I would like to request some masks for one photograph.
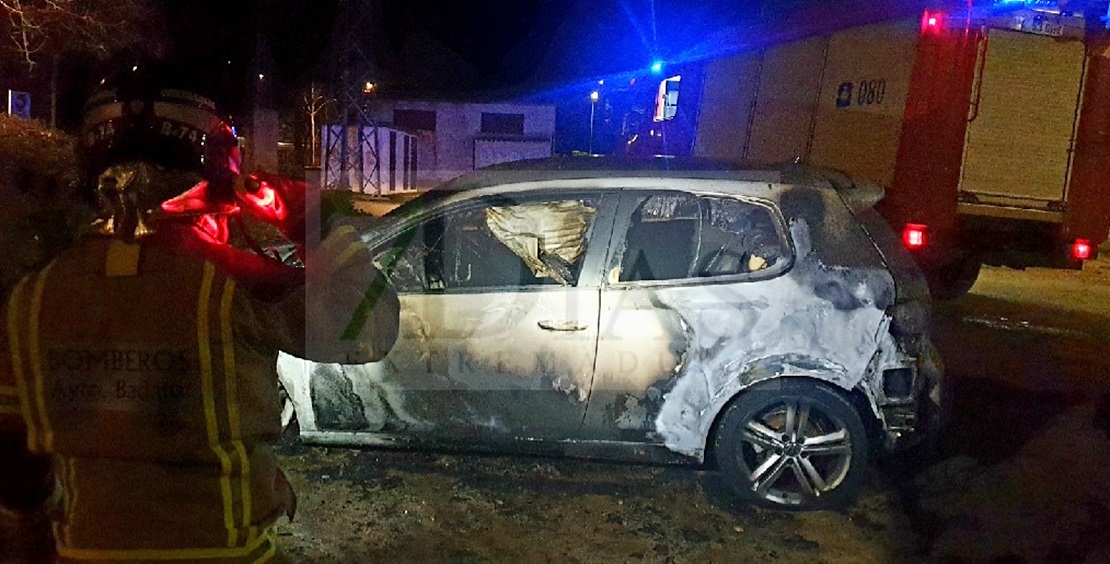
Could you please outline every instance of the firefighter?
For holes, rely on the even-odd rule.
[[[382,359],[397,338],[397,296],[371,264],[368,250],[350,229],[336,231],[316,245],[304,241],[305,200],[292,191],[259,196],[266,183],[240,181],[236,137],[208,100],[183,90],[160,88],[139,81],[102,92],[91,100],[80,143],[85,167],[105,211],[86,238],[13,288],[1,317],[6,327],[0,343],[0,430],[26,435],[26,481],[39,484],[34,465],[50,456],[55,489],[49,510],[59,560],[251,562],[278,558],[274,524],[283,513],[292,518],[296,500],[278,467],[271,446],[280,434],[280,407],[275,365],[279,350],[319,362],[363,363]],[[267,204],[289,235],[302,234],[303,270],[228,245],[228,220],[246,202]]]

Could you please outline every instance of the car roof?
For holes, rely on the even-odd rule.
[[[730,180],[734,181],[824,185],[835,188],[848,188],[854,184],[848,175],[828,169],[798,164],[767,165],[763,164],[733,163],[705,159],[664,157],[640,158],[573,156],[559,156],[547,158],[514,161],[486,167],[463,175],[434,189],[452,191],[465,190],[496,185],[554,180],[602,178],[672,178]]]
[[[664,157],[638,158],[583,156],[560,156],[548,158],[515,161],[491,166],[468,173],[430,190],[425,196],[434,200],[460,192],[496,186],[560,180],[611,179],[657,179],[662,178],[695,179],[799,185],[837,190],[846,198],[869,207],[883,197],[882,188],[867,184],[859,184],[846,174],[829,169],[799,164],[772,165],[724,162],[705,159]]]

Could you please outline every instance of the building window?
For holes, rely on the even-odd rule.
[[[674,118],[677,112],[678,99],[681,76],[675,76],[661,81],[658,91],[653,119],[656,122],[666,121]]]
[[[393,112],[393,125],[399,128],[409,130],[436,131],[436,112],[431,110],[395,109]]]
[[[481,133],[485,134],[506,135],[524,135],[524,114],[493,113],[483,112],[481,115]]]

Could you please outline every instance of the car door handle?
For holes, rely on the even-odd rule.
[[[587,329],[587,326],[573,321],[558,321],[542,320],[537,323],[540,328],[551,331],[569,332],[582,331]]]

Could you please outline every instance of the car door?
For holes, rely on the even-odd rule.
[[[401,332],[393,351],[365,378],[373,387],[355,384],[382,432],[410,433],[445,439],[504,440],[523,438],[560,438],[572,436],[581,426],[592,381],[596,347],[600,280],[616,199],[616,194],[547,192],[543,195],[519,195],[476,198],[423,214],[373,250],[378,267],[388,273],[401,298]]]
[[[782,218],[771,202],[728,195],[656,190],[627,190],[622,193],[601,297],[599,342],[594,384],[583,434],[593,439],[638,442],[665,442],[666,425],[698,425],[703,415],[681,404],[675,385],[682,378],[685,386],[707,385],[711,378],[701,378],[697,371],[707,369],[701,361],[723,349],[744,354],[743,334],[758,309],[765,308],[763,295],[790,266],[791,252]],[[696,393],[709,397],[718,390],[706,389]],[[660,416],[666,402],[671,413]]]

